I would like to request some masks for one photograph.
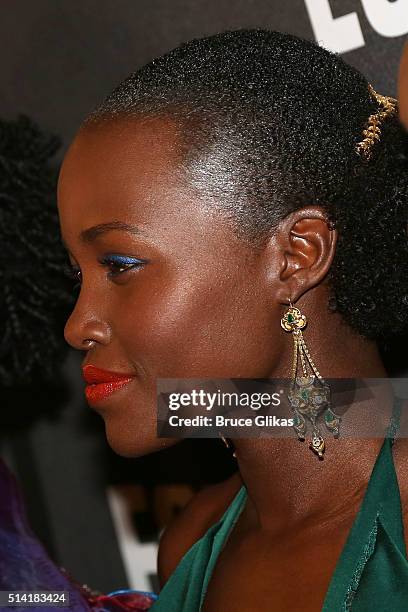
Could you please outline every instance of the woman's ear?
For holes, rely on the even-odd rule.
[[[277,290],[275,294],[278,300],[287,303],[289,296],[293,302],[311,288],[319,284],[328,273],[334,257],[337,240],[337,232],[328,220],[324,210],[319,207],[305,207],[287,216],[281,223],[275,236],[281,262],[280,272],[277,281]]]

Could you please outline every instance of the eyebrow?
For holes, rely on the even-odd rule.
[[[89,243],[95,240],[99,236],[104,234],[110,231],[126,231],[126,232],[138,235],[144,235],[144,233],[138,226],[126,223],[119,221],[111,221],[113,222],[104,223],[93,226],[87,229],[82,231],[80,235],[82,242]]]

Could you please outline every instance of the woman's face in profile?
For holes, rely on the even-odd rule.
[[[81,272],[81,289],[65,330],[66,340],[75,348],[86,351],[84,364],[131,375],[131,381],[107,396],[92,401],[92,405],[104,419],[108,441],[115,451],[126,456],[145,454],[171,444],[172,440],[156,438],[156,379],[160,377],[174,378],[205,377],[265,377],[280,353],[279,306],[272,303],[270,292],[272,270],[265,263],[265,251],[258,252],[236,236],[230,224],[219,211],[207,205],[182,178],[177,135],[169,119],[122,119],[81,129],[64,159],[58,184],[58,200],[62,236],[68,250],[72,265]]]

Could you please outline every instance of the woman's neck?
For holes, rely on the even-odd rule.
[[[233,439],[240,473],[248,493],[248,499],[245,510],[246,520],[251,527],[271,531],[277,531],[306,521],[309,526],[313,524],[321,526],[355,511],[363,495],[375,461],[383,440],[381,436],[367,439],[357,439],[350,436],[336,439],[329,433],[325,434],[326,448],[324,459],[320,460],[308,447],[308,442],[299,442],[293,430],[293,438]],[[321,373],[327,378],[387,378],[376,344],[364,339],[339,322],[341,330],[332,326],[326,329],[326,338],[318,338],[318,331],[312,339],[304,337],[314,358],[313,345],[322,347],[316,355],[315,362]],[[354,402],[343,418],[344,423],[348,418],[348,432],[357,431],[359,418],[367,420],[367,408],[378,408],[368,412],[371,425],[384,432],[392,413],[393,394],[391,386],[386,382],[374,388],[368,407],[366,400]],[[291,355],[288,349],[287,365],[271,374],[270,378],[289,377]]]

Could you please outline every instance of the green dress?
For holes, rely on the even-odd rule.
[[[402,400],[396,397],[390,425],[373,469],[363,500],[335,569],[324,602],[322,612],[408,612],[408,563],[405,544],[400,495],[393,459],[392,447],[398,426]],[[243,485],[220,520],[209,529],[185,554],[160,593],[158,599],[149,610],[155,612],[199,612],[217,559],[228,537],[244,506],[247,494]],[[274,609],[272,600],[268,612]]]

